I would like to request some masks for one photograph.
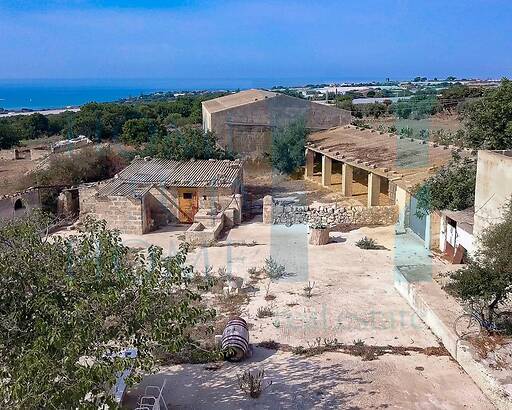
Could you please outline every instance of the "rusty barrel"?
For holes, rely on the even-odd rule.
[[[246,321],[239,317],[235,317],[228,322],[222,334],[221,346],[227,360],[236,362],[242,360],[247,355],[249,347],[249,336],[248,327]]]

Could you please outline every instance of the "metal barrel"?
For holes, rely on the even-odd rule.
[[[247,354],[249,347],[249,336],[248,327],[246,321],[239,317],[235,317],[228,322],[223,332],[222,337],[221,346],[227,360],[236,362],[242,360]]]

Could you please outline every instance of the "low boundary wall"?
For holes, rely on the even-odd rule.
[[[360,206],[338,207],[336,205],[314,206],[299,205],[292,203],[275,200],[270,196],[266,196],[263,201],[263,222],[267,224],[283,224],[287,225],[302,224],[320,224],[332,227],[339,225],[388,225],[395,224],[398,219],[398,206],[394,205],[390,206],[378,206],[370,207]]]
[[[453,329],[446,325],[420,292],[417,285],[407,279],[405,275],[397,268],[395,268],[394,284],[396,289],[418,315],[420,318],[443,343],[452,356],[495,406],[499,409],[512,409],[512,399],[498,382],[488,371],[485,366],[475,359],[468,344],[458,339]]]

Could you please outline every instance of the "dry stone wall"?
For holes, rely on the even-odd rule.
[[[322,225],[330,227],[334,227],[338,225],[390,225],[396,223],[398,216],[398,206],[381,206],[367,207],[361,206],[337,207],[336,205],[314,206],[299,205],[291,203],[285,203],[273,200],[269,196],[264,199],[263,213],[264,217],[264,223],[292,225],[297,224]]]

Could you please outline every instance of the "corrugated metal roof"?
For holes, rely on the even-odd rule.
[[[103,185],[98,189],[98,196],[127,196],[137,198],[139,198],[143,196],[152,188],[153,184],[140,184],[132,183],[121,180],[116,179],[112,179]]]
[[[242,165],[241,161],[218,160],[194,160],[181,162],[170,160],[152,159],[148,160],[142,159],[136,159],[126,168],[113,178],[109,180],[98,189],[98,196],[124,196],[141,197],[154,186],[199,187],[231,187],[241,175]]]

